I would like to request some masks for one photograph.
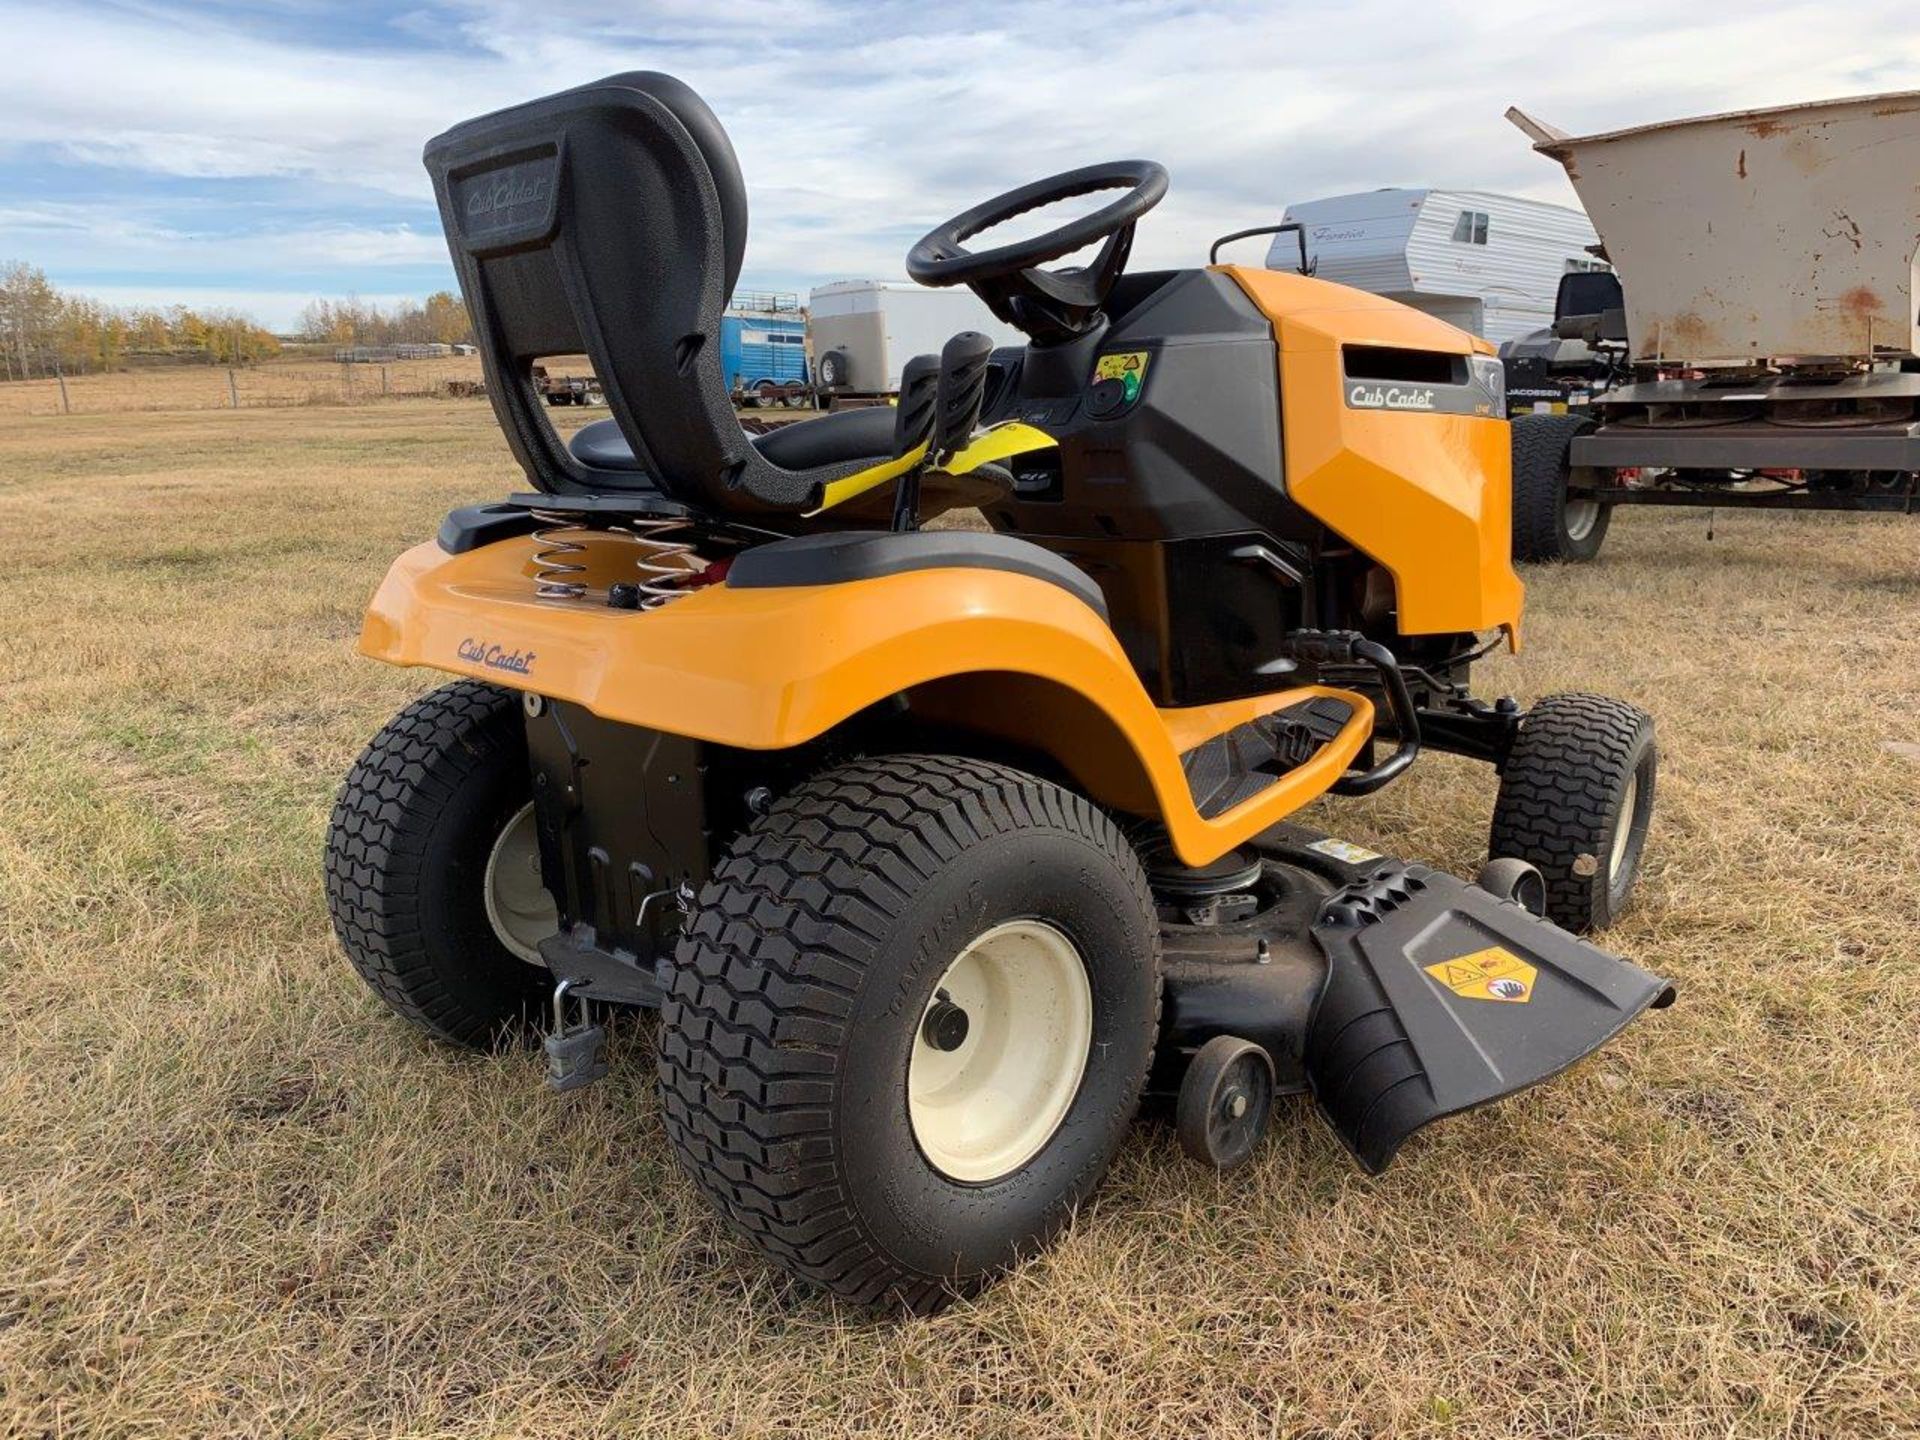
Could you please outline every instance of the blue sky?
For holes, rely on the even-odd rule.
[[[1170,166],[1174,190],[1140,231],[1135,263],[1197,263],[1213,234],[1276,220],[1287,201],[1391,184],[1461,185],[1572,201],[1563,178],[1500,118],[1510,103],[1574,132],[1723,109],[1920,86],[1920,31],[1912,0],[1686,6],[1618,0],[1602,5],[1296,0],[1261,3],[826,3],[822,0],[329,4],[292,0],[90,3],[0,0],[0,257],[39,264],[59,284],[118,304],[184,302],[235,307],[283,327],[312,296],[418,297],[452,282],[419,152],[424,140],[461,118],[627,68],[666,69],[705,94],[731,132],[746,172],[753,215],[743,286],[797,289],[831,278],[899,276],[907,245],[943,216],[1030,178],[1096,161],[1143,154]]]

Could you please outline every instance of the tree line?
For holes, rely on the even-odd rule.
[[[62,292],[36,267],[15,261],[0,269],[0,377],[10,380],[118,369],[137,358],[199,361],[211,364],[249,363],[278,352],[278,338],[244,316],[227,310],[197,311],[184,306],[113,308],[89,297]]]
[[[471,343],[472,325],[462,300],[452,292],[442,291],[429,295],[424,302],[402,301],[388,309],[350,296],[342,300],[315,299],[302,310],[298,330],[302,339],[339,345],[387,345],[417,343]]]
[[[271,357],[281,349],[281,339],[239,312],[172,307],[113,307],[91,298],[59,290],[40,269],[20,261],[0,266],[0,379],[15,380],[116,370],[133,363],[180,362],[238,366]],[[472,327],[460,297],[444,290],[420,302],[405,301],[386,309],[357,299],[313,301],[301,314],[297,338],[338,345],[470,342]]]

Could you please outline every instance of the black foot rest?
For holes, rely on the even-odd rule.
[[[1194,805],[1203,818],[1212,819],[1260,793],[1317,754],[1322,746],[1337,736],[1353,714],[1353,706],[1336,697],[1315,697],[1251,720],[1187,752],[1181,759]]]

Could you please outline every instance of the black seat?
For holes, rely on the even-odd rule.
[[[876,406],[831,413],[778,426],[767,433],[748,437],[764,459],[784,469],[797,471],[854,464],[863,466],[891,457],[894,437],[894,410],[889,406]],[[644,468],[615,421],[603,420],[588,424],[573,434],[569,447],[574,458],[597,470],[644,473]]]
[[[1003,534],[950,530],[879,532],[859,530],[811,534],[755,546],[735,557],[724,582],[731,588],[783,588],[845,583],[933,568],[977,568],[1019,574],[1046,581],[1077,597],[1106,621],[1110,614],[1100,585],[1072,562],[1029,541]]]
[[[818,507],[825,483],[863,468],[891,447],[853,448],[854,425],[818,430],[809,438],[752,444],[738,424],[720,367],[719,322],[745,252],[747,200],[732,146],[709,108],[686,85],[665,75],[634,71],[463,123],[429,143],[425,157],[485,365],[488,393],[512,448],[536,490],[559,495],[630,493],[639,507],[659,496],[684,508],[714,512],[802,512]],[[555,435],[529,372],[544,357],[585,352],[600,379],[624,450],[595,439],[570,448]]]

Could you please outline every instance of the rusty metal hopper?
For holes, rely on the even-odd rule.
[[[1856,359],[1920,350],[1920,94],[1908,92],[1686,119],[1582,137],[1570,136],[1511,108],[1506,116],[1565,168],[1624,283],[1633,358],[1719,367],[1774,361]]]

